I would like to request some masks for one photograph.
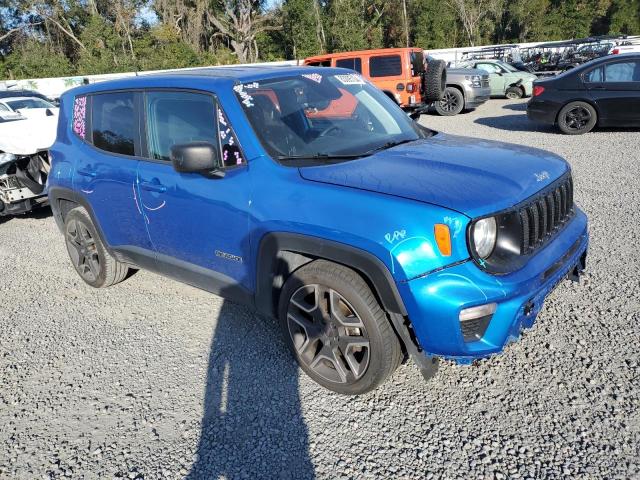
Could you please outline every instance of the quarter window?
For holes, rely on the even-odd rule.
[[[92,95],[91,121],[93,145],[98,148],[109,152],[133,156],[135,152],[134,142],[137,125],[137,119],[134,113],[134,92],[118,92]],[[81,136],[80,131],[75,132]]]
[[[603,80],[602,67],[598,67],[598,68],[592,70],[586,74],[585,78],[586,82],[591,83],[595,83],[604,81]]]
[[[622,62],[609,64],[605,65],[605,82],[633,82],[637,81],[640,82],[640,62],[631,61],[629,62]]]
[[[362,65],[361,58],[352,58],[348,59],[340,59],[336,60],[336,67],[349,69],[354,70],[359,73],[362,73]]]
[[[222,152],[222,159],[224,166],[228,167],[243,164],[245,161],[236,135],[231,125],[223,111],[219,107],[218,111],[219,133]]]
[[[146,94],[145,106],[148,126],[147,139],[149,157],[153,159],[170,161],[170,150],[173,145],[202,141],[218,145],[217,136],[216,105],[212,95],[188,92],[152,92]]]
[[[400,76],[402,73],[402,66],[401,57],[398,55],[390,55],[386,56],[372,56],[369,61],[369,69],[370,77]]]

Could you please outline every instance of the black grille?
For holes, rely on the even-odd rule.
[[[573,184],[570,176],[550,190],[544,192],[536,197],[519,210],[519,215],[521,227],[521,252],[526,255],[533,252],[555,234],[572,216],[574,212],[573,203]]]
[[[491,319],[493,315],[489,315],[471,320],[465,320],[460,322],[463,336],[465,342],[471,342],[480,340],[484,335]]]

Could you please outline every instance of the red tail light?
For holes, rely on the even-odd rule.
[[[621,51],[617,48],[614,48],[612,52],[613,55],[621,53],[619,52]]]
[[[542,86],[536,85],[533,89],[533,97],[541,95],[545,90],[546,89]]]

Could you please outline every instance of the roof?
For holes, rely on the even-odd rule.
[[[339,58],[352,57],[358,55],[373,55],[401,53],[408,50],[411,51],[416,51],[423,52],[423,49],[416,47],[401,47],[399,48],[387,48],[353,51],[343,52],[329,53],[307,57],[304,61],[332,58]]]
[[[75,95],[79,94],[121,89],[150,88],[158,87],[195,88],[205,89],[215,87],[229,86],[238,83],[244,83],[284,77],[317,71],[326,73],[330,70],[337,72],[344,72],[344,69],[330,69],[326,67],[292,66],[288,65],[258,65],[254,66],[222,67],[209,67],[179,70],[159,73],[145,74],[80,86],[66,92]]]

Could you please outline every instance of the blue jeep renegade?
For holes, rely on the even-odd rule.
[[[574,205],[571,169],[564,160],[547,152],[519,146],[446,135],[421,127],[380,91],[354,72],[341,69],[302,67],[247,67],[208,69],[132,78],[80,87],[64,94],[48,189],[49,199],[75,269],[87,284],[103,288],[122,281],[132,269],[148,269],[256,308],[258,312],[279,318],[284,335],[302,369],[318,383],[340,393],[363,394],[381,384],[405,358],[413,358],[426,378],[434,373],[439,356],[463,363],[496,353],[533,323],[548,293],[565,277],[575,278],[584,269],[588,239],[586,215]]]

